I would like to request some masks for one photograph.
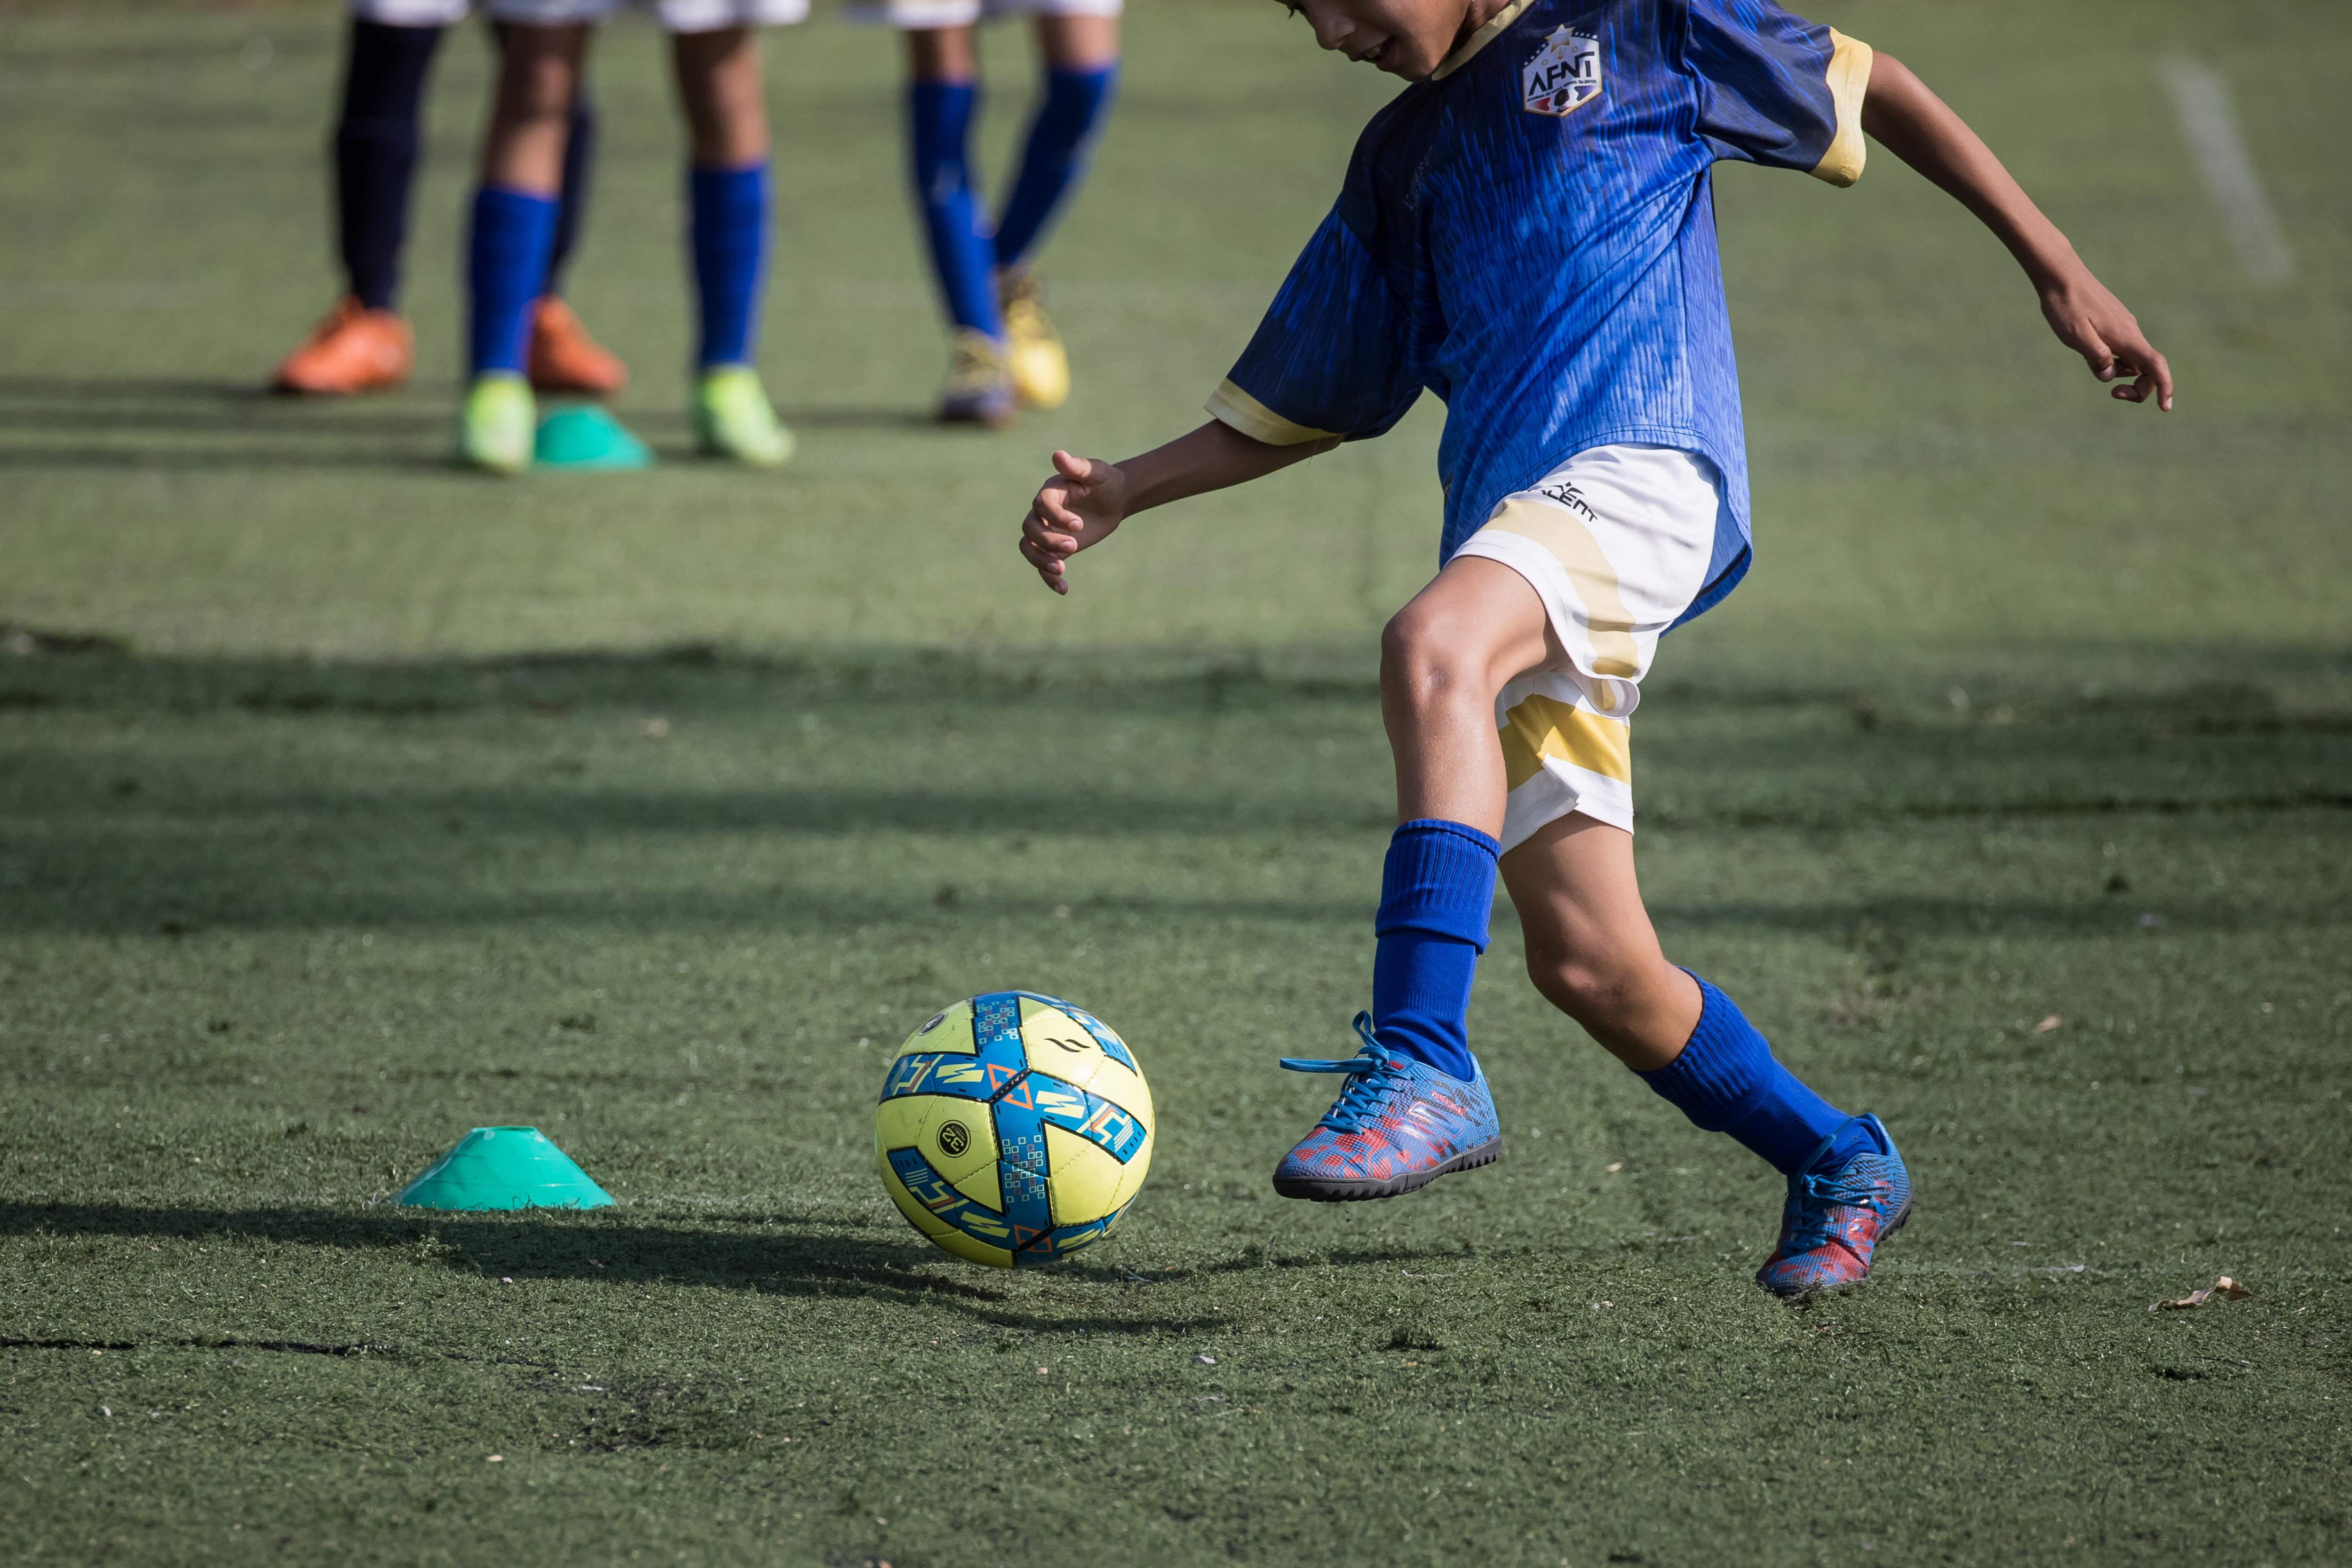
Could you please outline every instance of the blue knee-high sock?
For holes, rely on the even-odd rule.
[[[469,363],[474,375],[495,372],[522,374],[530,308],[545,280],[559,203],[552,197],[487,184],[478,189],[473,208],[467,273],[471,301]]]
[[[1702,1130],[1726,1132],[1785,1174],[1797,1173],[1829,1137],[1849,1122],[1849,1117],[1810,1089],[1774,1057],[1767,1041],[1723,992],[1695,975],[1702,993],[1702,1016],[1680,1055],[1664,1068],[1637,1074],[1654,1090],[1674,1104]],[[1868,1135],[1857,1131],[1856,1145]]]
[[[1045,95],[1029,129],[1020,169],[995,228],[993,257],[999,268],[1015,267],[1030,253],[1082,174],[1115,91],[1119,68],[1116,62],[1092,70],[1048,70]]]
[[[583,86],[575,95],[568,129],[558,212],[542,293],[551,296],[561,294],[562,275],[584,223],[598,125],[595,110]]]
[[[1002,331],[994,289],[991,241],[984,230],[969,163],[969,134],[979,95],[975,82],[916,81],[909,85],[908,97],[912,181],[928,235],[935,268],[950,318],[957,326],[1001,339]]]
[[[752,359],[769,227],[769,163],[764,160],[742,168],[694,168],[689,171],[692,256],[699,299],[700,343],[698,363],[702,367],[749,364]]]
[[[390,310],[394,305],[401,252],[405,237],[411,185],[419,156],[419,103],[431,61],[444,30],[437,26],[395,26],[356,19],[352,24],[342,102],[334,143],[340,248],[351,292],[369,310]]]
[[[1383,1044],[1459,1079],[1470,1079],[1476,1069],[1467,1045],[1466,1014],[1476,960],[1486,945],[1499,847],[1496,840],[1472,826],[1443,819],[1418,819],[1401,826],[1392,837],[1384,867],[1382,899],[1376,920],[1372,1014],[1375,1033]]]

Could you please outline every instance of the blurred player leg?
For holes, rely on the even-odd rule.
[[[1068,396],[1069,374],[1066,351],[1044,308],[1029,258],[1082,178],[1089,154],[1107,120],[1118,75],[1118,0],[1036,0],[1049,9],[1037,16],[1038,43],[1045,68],[1044,91],[1025,138],[1020,167],[994,228],[993,257],[1009,369],[1023,403],[1040,408],[1058,407]]]
[[[993,282],[993,250],[971,168],[970,141],[980,98],[973,25],[979,11],[976,4],[940,6],[904,5],[893,7],[894,16],[908,32],[910,175],[953,333],[950,370],[938,406],[942,421],[1003,426],[1012,420],[1017,400],[1005,363],[1003,333]]]
[[[535,391],[603,396],[618,392],[627,382],[627,370],[618,357],[595,342],[562,297],[562,277],[584,222],[598,128],[593,106],[584,79],[576,90],[565,147],[558,214],[545,285],[532,312],[528,359],[529,380]]]
[[[1503,847],[1502,873],[1524,929],[1529,973],[1538,990],[1702,1130],[1727,1133],[1790,1180],[1780,1238],[1758,1283],[1782,1294],[1853,1282],[1867,1273],[1877,1240],[1904,1222],[1911,1202],[1907,1173],[1877,1120],[1839,1110],[1793,1075],[1727,995],[1665,959],[1643,904],[1633,868],[1629,723],[1661,635],[1686,613],[1709,578],[1724,507],[1720,475],[1705,460],[1674,448],[1627,445],[1591,448],[1499,505],[1425,594],[1402,615],[1402,678],[1383,683],[1406,814],[1486,813]],[[1495,743],[1473,745],[1471,698],[1484,691]]]
[[[499,28],[500,67],[473,207],[467,272],[469,293],[468,366],[470,381],[460,421],[457,457],[467,464],[498,472],[518,473],[530,464],[536,408],[525,374],[530,314],[548,279],[572,111],[591,29],[583,23],[544,25],[515,23]]]
[[[689,248],[698,303],[698,380],[692,414],[705,452],[763,467],[779,466],[792,455],[793,437],[778,421],[757,376],[756,346],[771,221],[770,143],[758,40],[750,25],[673,31],[676,81],[689,132]]]
[[[398,265],[405,234],[411,185],[417,159],[419,104],[431,61],[446,26],[463,18],[467,0],[360,0],[353,7],[339,118],[333,143],[340,247],[347,281],[346,295],[277,369],[273,385],[281,392],[335,396],[390,387],[404,382],[414,363],[412,331],[396,311]]]

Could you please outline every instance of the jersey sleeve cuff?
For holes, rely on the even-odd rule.
[[[1257,441],[1275,446],[1288,446],[1335,438],[1340,434],[1300,425],[1280,416],[1227,378],[1211,395],[1204,407],[1214,419]]]
[[[1831,29],[1833,52],[1825,77],[1835,106],[1836,130],[1829,148],[1811,172],[1813,176],[1839,187],[1852,186],[1862,176],[1866,160],[1866,142],[1861,126],[1862,108],[1870,79],[1874,53],[1870,46]]]

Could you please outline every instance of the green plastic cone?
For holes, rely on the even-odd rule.
[[[565,468],[588,471],[623,471],[650,468],[654,460],[649,449],[601,406],[588,405],[564,407],[549,414],[538,427],[534,449],[534,466],[542,468]]]
[[[568,1156],[534,1127],[476,1128],[410,1184],[394,1200],[401,1205],[448,1210],[506,1210],[535,1207],[583,1209],[614,1205],[614,1201]]]

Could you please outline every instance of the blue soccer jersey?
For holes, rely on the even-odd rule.
[[[1441,559],[1448,559],[1500,501],[1586,448],[1622,442],[1672,447],[1704,454],[1723,475],[1726,503],[1697,614],[1729,592],[1749,559],[1747,471],[1737,374],[1720,272],[1707,173],[1724,157],[1802,171],[1843,186],[1860,177],[1865,152],[1858,119],[1871,66],[1869,47],[1759,0],[1518,0],[1374,116],[1357,143],[1341,195],[1300,257],[1238,363],[1207,405],[1213,416],[1272,444],[1384,434],[1427,387],[1449,407],[1439,459],[1447,500]]]

